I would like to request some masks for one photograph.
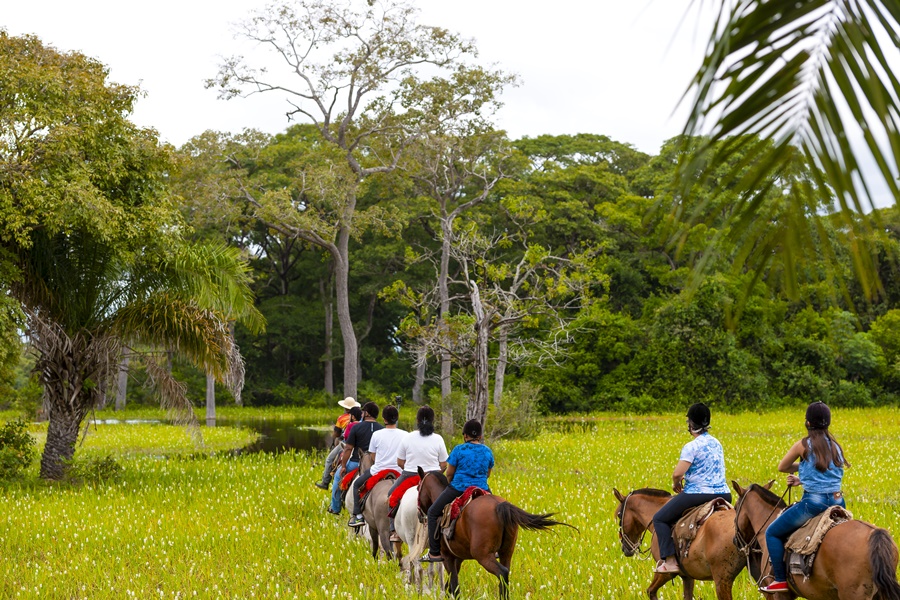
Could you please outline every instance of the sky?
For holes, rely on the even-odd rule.
[[[709,25],[699,24],[696,12],[689,12],[690,0],[541,0],[412,0],[421,10],[420,23],[441,26],[475,39],[480,52],[479,61],[518,75],[522,85],[503,94],[504,105],[495,121],[513,137],[553,134],[598,133],[629,144],[655,155],[663,141],[681,132],[687,111],[678,104],[701,60]],[[43,0],[31,2],[9,2],[0,13],[0,27],[12,35],[33,34],[60,50],[77,50],[108,65],[112,82],[140,86],[146,95],[139,100],[133,118],[138,125],[156,128],[163,140],[178,146],[206,130],[238,132],[249,127],[276,134],[288,127],[285,98],[271,93],[224,101],[204,86],[204,80],[215,76],[222,57],[253,51],[234,35],[234,24],[266,5],[266,0],[156,0],[152,2],[123,2],[119,0]]]

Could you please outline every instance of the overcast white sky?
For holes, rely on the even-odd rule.
[[[655,154],[662,142],[680,132],[686,111],[673,112],[699,63],[707,33],[692,13],[683,24],[691,0],[556,0],[552,2],[529,0],[414,0],[422,10],[421,23],[442,26],[476,39],[483,61],[520,75],[522,86],[508,91],[497,123],[514,137],[585,132],[603,134]],[[146,93],[132,118],[141,125],[156,127],[163,139],[178,146],[206,129],[237,132],[248,126],[275,134],[287,127],[284,99],[273,94],[227,101],[217,100],[215,91],[204,89],[203,80],[215,75],[220,57],[244,52],[247,47],[233,37],[232,24],[266,4],[266,0],[156,0],[152,2],[123,2],[119,0],[45,0],[6,3],[0,15],[0,26],[13,35],[32,33],[61,50],[78,50],[110,66],[112,81],[140,85]]]

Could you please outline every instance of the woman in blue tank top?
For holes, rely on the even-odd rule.
[[[766,530],[766,541],[772,564],[773,582],[759,590],[765,593],[787,591],[784,545],[788,538],[808,520],[820,514],[833,505],[845,506],[841,485],[844,467],[850,467],[841,447],[828,430],[831,420],[830,410],[822,401],[809,404],[806,413],[806,425],[808,435],[793,445],[778,465],[778,470],[788,474],[787,486],[803,485],[804,491],[801,500],[784,511]],[[799,477],[793,473],[799,472]]]

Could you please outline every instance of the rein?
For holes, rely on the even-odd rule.
[[[619,517],[619,537],[627,546],[632,555],[636,554],[648,558],[652,548],[643,549],[641,548],[647,528],[643,529],[637,542],[631,540],[624,530],[624,516],[627,506],[627,502],[634,492],[632,491],[625,497]]]
[[[740,509],[743,508],[743,498],[735,512],[735,534],[734,541],[737,548],[745,557],[748,572],[752,579],[750,560],[751,554],[762,554],[762,548],[759,538],[760,533],[779,507],[778,501],[776,502],[772,510],[762,522],[759,528],[756,529],[749,540],[744,539],[739,527],[737,527]],[[768,575],[763,574],[762,564],[760,567],[760,574],[756,583],[758,587],[762,586],[762,582]],[[779,503],[784,500],[786,494],[790,502],[790,494],[791,486],[787,486],[786,490],[779,499]]]

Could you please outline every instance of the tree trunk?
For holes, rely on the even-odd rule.
[[[374,321],[374,312],[377,302],[377,293],[371,296],[367,312],[367,318],[365,330],[357,336],[357,341],[358,345],[361,345],[363,341],[368,337],[372,329]],[[358,362],[357,375],[358,381],[362,381],[361,352],[359,355]]]
[[[348,223],[341,227],[334,257],[336,300],[338,317],[343,343],[343,395],[356,398],[358,381],[357,377],[358,349],[356,337],[352,322],[350,311],[349,286],[349,245],[350,229]]]
[[[452,223],[445,217],[441,219],[442,240],[440,269],[438,285],[439,289],[440,313],[439,317],[442,337],[446,340],[448,333],[447,319],[449,318],[449,310],[450,306],[448,285],[450,256],[452,236]],[[442,349],[440,359],[441,410],[442,418],[442,430],[446,436],[451,433],[453,428],[453,417],[450,402],[450,396],[452,392],[451,379],[451,359],[449,351]]]
[[[216,421],[216,409],[215,386],[215,377],[210,373],[206,373],[206,419],[207,423]]]
[[[412,399],[415,404],[422,404],[423,398],[423,389],[427,365],[423,356],[423,360],[417,361],[416,365],[415,378],[412,390]]]
[[[333,261],[330,261],[326,278],[320,278],[320,291],[324,308],[325,324],[325,346],[323,358],[324,382],[324,390],[329,394],[334,394],[333,355],[333,298],[334,294],[333,275]]]
[[[499,331],[499,349],[496,369],[493,401],[496,408],[501,407],[505,376],[508,360],[508,325],[502,325]]]
[[[489,371],[488,356],[488,349],[490,322],[489,316],[485,312],[476,282],[471,282],[471,297],[475,321],[475,329],[476,335],[474,359],[475,376],[473,393],[467,405],[467,420],[476,419],[484,426],[486,417],[488,398]]]
[[[126,405],[126,398],[128,379],[128,371],[130,359],[130,352],[126,349],[123,353],[119,366],[119,369],[117,377],[117,390],[115,408],[116,411],[124,410]]]
[[[66,402],[65,390],[57,390],[49,403],[49,421],[46,442],[41,460],[40,477],[44,479],[57,480],[62,480],[68,467],[67,463],[73,458],[81,422],[87,413],[87,406],[79,406],[79,398],[77,398],[74,406]]]

